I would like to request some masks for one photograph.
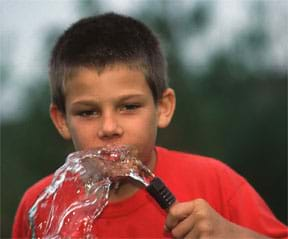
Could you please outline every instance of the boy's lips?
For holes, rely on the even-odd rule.
[[[86,151],[93,150],[95,151],[100,149],[101,150],[114,151],[121,148],[124,149],[122,148],[127,148],[128,150],[128,148],[136,150],[136,146],[132,144],[127,143],[123,143],[117,142],[119,143],[110,143],[99,145],[92,147],[89,148],[84,150],[79,150],[82,151]]]
[[[117,183],[124,179],[132,179],[137,182],[142,184],[143,186],[147,187],[155,176],[148,167],[147,167],[137,158],[138,154],[137,149],[130,145],[107,145],[107,146],[99,148],[93,150],[76,152],[68,157],[68,159],[73,160],[74,157],[80,159],[81,165],[85,168],[85,173],[81,175],[81,179],[85,184],[91,181],[100,181],[108,177],[113,183]]]
[[[129,173],[133,171],[137,172],[141,170],[141,162],[137,158],[137,150],[133,147],[129,145],[108,145],[103,147],[94,149],[95,150],[82,151],[77,153],[77,157],[81,156],[81,161],[88,173],[91,169],[95,173],[91,172],[94,174],[96,173],[102,175],[104,177],[108,177],[112,179],[129,176]]]

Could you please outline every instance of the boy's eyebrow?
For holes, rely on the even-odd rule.
[[[145,96],[142,94],[132,94],[130,95],[124,95],[119,97],[119,100],[126,100],[136,98],[142,98]]]
[[[92,99],[85,99],[81,100],[81,99],[78,101],[72,102],[72,105],[85,105],[89,106],[94,105],[99,105],[99,101],[98,100],[93,98],[94,99],[90,98]],[[145,96],[142,94],[134,94],[130,95],[126,95],[120,96],[112,100],[117,101],[123,101],[135,98],[142,98]]]

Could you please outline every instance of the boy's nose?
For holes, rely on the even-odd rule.
[[[122,135],[123,134],[123,130],[118,123],[116,117],[111,114],[107,114],[109,115],[103,115],[102,118],[100,127],[98,133],[98,137],[102,139],[107,139],[116,138]]]

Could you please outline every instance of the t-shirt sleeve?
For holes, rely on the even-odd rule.
[[[282,223],[275,217],[273,213],[264,201],[250,184],[245,180],[239,176],[242,182],[239,186],[237,190],[231,195],[226,205],[228,207],[227,210],[229,213],[229,217],[231,221],[262,234],[269,236],[273,238],[288,238],[288,230],[287,226]]]
[[[18,207],[14,220],[14,222],[12,230],[12,238],[31,238],[29,226],[28,213],[29,207],[27,201],[28,203],[28,193],[26,192],[23,197]]]
[[[27,190],[24,194],[17,209],[12,230],[12,238],[31,238],[31,232],[29,222],[29,218],[28,213],[33,204],[38,197],[49,184],[51,183],[53,175],[48,175],[48,176],[42,179],[33,185],[29,188]]]

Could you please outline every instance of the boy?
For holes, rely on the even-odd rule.
[[[52,101],[50,108],[50,116],[55,126],[64,139],[72,140],[76,150],[84,150],[111,144],[127,144],[135,146],[139,153],[139,159],[167,184],[178,200],[167,212],[162,211],[146,191],[132,182],[123,182],[117,190],[110,189],[109,204],[95,221],[92,230],[95,236],[101,238],[161,238],[165,237],[186,238],[265,238],[283,238],[287,236],[287,228],[276,219],[261,198],[243,178],[217,160],[168,150],[155,146],[157,128],[164,128],[169,125],[175,109],[175,95],[173,90],[167,86],[166,64],[157,39],[145,25],[129,17],[110,13],[81,20],[73,25],[61,36],[53,50],[50,65],[50,74]],[[27,213],[40,193],[51,183],[52,176],[48,176],[27,190],[17,211],[13,229],[13,238],[31,237]]]

